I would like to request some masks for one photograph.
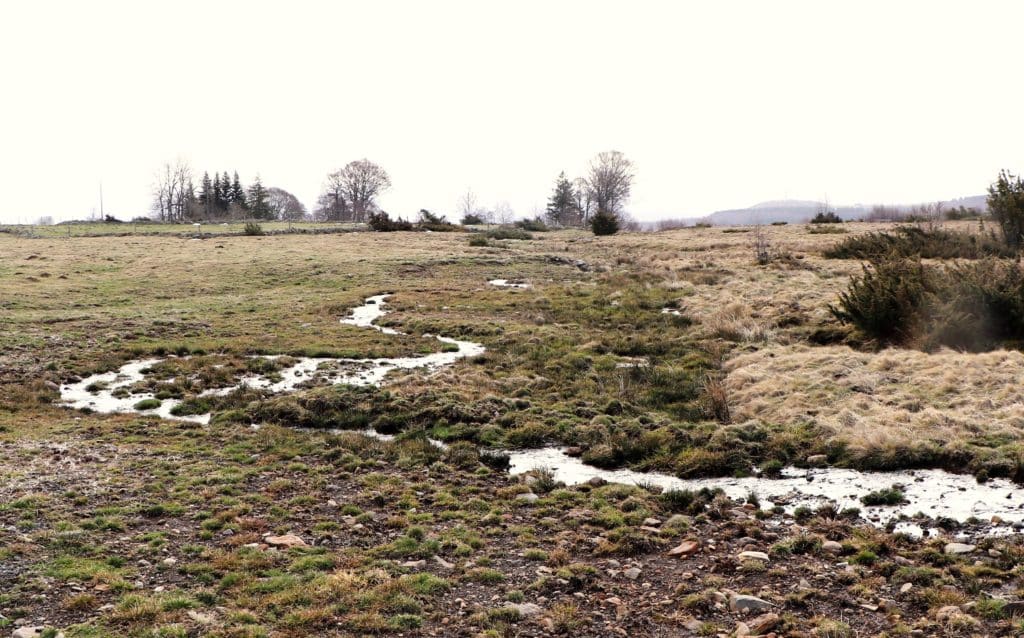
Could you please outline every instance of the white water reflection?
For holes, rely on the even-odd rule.
[[[519,289],[527,289],[532,286],[528,283],[521,283],[511,282],[505,279],[496,279],[492,280],[488,280],[488,284],[498,287],[514,288]]]
[[[236,385],[204,391],[201,396],[222,396],[242,387],[266,390],[273,393],[288,392],[311,380],[326,384],[344,384],[360,386],[380,385],[391,371],[421,369],[432,371],[452,364],[460,359],[479,355],[485,352],[484,346],[478,343],[437,336],[424,335],[452,347],[443,351],[421,356],[386,358],[298,358],[296,363],[277,372],[274,377],[258,374],[247,374]],[[61,401],[70,407],[80,409],[87,408],[100,413],[137,413],[204,423],[209,423],[210,414],[175,416],[170,413],[182,401],[166,398],[156,410],[136,410],[135,406],[140,400],[156,398],[152,392],[126,393],[127,388],[145,379],[144,370],[165,360],[155,358],[129,362],[116,371],[93,375],[73,384],[61,386]],[[350,317],[342,319],[342,323],[379,330],[385,334],[403,334],[392,329],[376,325],[375,321],[386,313],[383,307],[387,295],[376,295],[366,299],[364,304],[354,309]],[[262,358],[275,359],[279,356],[268,356]]]
[[[641,485],[655,485],[664,489],[697,490],[704,488],[720,488],[732,499],[742,499],[752,492],[759,497],[763,508],[778,504],[790,512],[801,506],[816,507],[826,502],[833,502],[841,509],[859,507],[862,516],[881,526],[902,514],[909,517],[922,513],[933,518],[946,517],[962,522],[972,517],[988,522],[995,515],[1007,523],[1024,522],[1024,488],[1004,479],[994,479],[980,485],[971,475],[954,474],[941,470],[920,470],[889,472],[867,472],[836,468],[808,469],[786,468],[778,479],[756,477],[736,478],[682,479],[670,475],[626,470],[602,470],[568,455],[560,448],[510,451],[510,473],[519,474],[535,469],[546,468],[552,471],[556,480],[572,485],[584,483],[595,477],[611,482]],[[907,502],[901,505],[867,507],[859,499],[870,492],[890,487],[895,484],[901,485]]]

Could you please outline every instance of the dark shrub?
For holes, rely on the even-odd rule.
[[[511,226],[503,226],[498,228],[487,231],[486,235],[488,238],[501,240],[503,239],[526,240],[533,239],[532,235],[527,231]]]
[[[537,218],[533,219],[520,220],[514,223],[516,227],[526,231],[541,232],[546,232],[550,230],[543,220]]]
[[[591,228],[594,234],[600,236],[604,236],[616,234],[619,229],[619,222],[618,218],[615,214],[603,211],[600,211],[592,217],[590,222]]]
[[[1024,268],[1016,261],[989,259],[953,266],[927,266],[918,261],[904,259],[881,262],[865,268],[862,277],[854,277],[847,291],[841,294],[838,307],[830,306],[832,313],[840,322],[852,325],[868,337],[879,342],[918,346],[927,349],[944,346],[973,351],[979,351],[1024,341]]]
[[[825,224],[842,223],[843,221],[835,212],[831,211],[819,212],[810,220],[810,223],[815,224]]]
[[[260,236],[265,234],[260,224],[255,222],[246,222],[244,229],[244,234],[250,236]]]
[[[480,215],[471,213],[463,216],[460,223],[464,225],[481,225],[487,223]]]
[[[386,212],[382,211],[378,213],[371,213],[368,218],[368,224],[372,230],[379,232],[407,231],[413,229],[413,224],[400,218],[392,221]]]
[[[1016,253],[992,235],[978,234],[904,226],[889,232],[875,232],[847,238],[823,252],[826,258],[878,260],[901,257],[916,257],[928,259],[979,259],[987,256],[1010,257]]]

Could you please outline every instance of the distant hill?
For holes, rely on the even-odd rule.
[[[800,223],[807,222],[826,205],[822,202],[803,200],[779,200],[759,203],[747,208],[723,210],[717,211],[700,220],[717,225],[736,225],[769,224],[775,222]],[[858,220],[871,215],[873,205],[856,204],[847,206],[829,206],[829,209],[845,220]],[[986,211],[985,195],[976,195],[940,202],[945,209],[956,208],[960,206]],[[917,205],[896,205],[887,208],[908,212]]]

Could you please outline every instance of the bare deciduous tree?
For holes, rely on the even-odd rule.
[[[591,197],[591,192],[586,178],[576,178],[573,182],[573,192],[575,200],[575,206],[581,218],[582,224],[586,225],[590,220],[593,213],[594,203]]]
[[[596,212],[602,212],[616,215],[620,213],[623,206],[629,199],[633,177],[633,164],[620,151],[607,151],[598,154],[591,163],[589,173],[586,181],[589,196],[596,208]]]
[[[318,210],[325,219],[362,222],[366,220],[368,214],[376,210],[376,198],[391,187],[391,182],[387,172],[378,165],[366,159],[351,162],[343,168],[328,175],[323,192],[318,200]]]
[[[152,209],[161,221],[184,221],[190,213],[190,206],[192,198],[192,172],[188,163],[180,158],[172,162],[166,162],[156,174],[153,189],[153,202]]]
[[[507,201],[502,201],[497,204],[494,209],[493,214],[494,219],[498,224],[505,225],[511,224],[515,218],[515,214],[513,209]]]
[[[275,219],[296,221],[303,219],[306,213],[306,208],[294,195],[283,189],[275,187],[271,187],[267,189],[267,203],[272,214]]]

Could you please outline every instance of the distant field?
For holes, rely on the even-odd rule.
[[[125,222],[119,223],[85,222],[50,225],[0,225],[0,233],[29,237],[84,237],[109,235],[142,234],[194,235],[200,232],[205,235],[232,234],[240,234],[244,232],[245,222],[211,223],[204,223],[197,227],[191,223],[178,224]],[[264,232],[300,231],[305,232],[334,232],[364,228],[364,224],[344,223],[293,222],[269,221],[259,223]]]

